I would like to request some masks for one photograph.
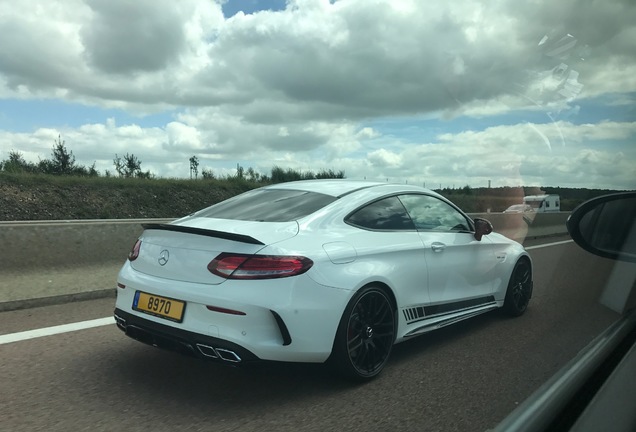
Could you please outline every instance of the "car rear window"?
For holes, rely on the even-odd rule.
[[[324,207],[337,199],[336,197],[314,192],[276,189],[256,189],[231,198],[214,205],[201,211],[197,216],[203,217],[249,221],[282,222],[293,221],[308,215]]]

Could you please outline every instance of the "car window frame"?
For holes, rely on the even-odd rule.
[[[421,193],[402,193],[397,195],[399,200],[401,196],[420,196],[439,201],[459,214],[464,220],[466,222],[467,230],[440,229],[434,228],[431,229],[418,227],[416,220],[402,200],[400,200],[414,223],[418,232],[434,232],[439,233],[443,232],[450,233],[474,233],[475,231],[474,221],[464,212],[450,201],[431,194]]]
[[[343,222],[348,225],[368,231],[377,232],[441,232],[462,233],[462,232],[474,234],[475,230],[474,220],[458,207],[451,202],[441,197],[430,194],[419,192],[398,192],[376,198],[357,207],[345,215]],[[459,213],[466,221],[468,225],[468,231],[462,230],[435,230],[419,229],[405,205],[399,198],[405,195],[419,195],[434,198],[446,204]],[[413,229],[389,229],[371,228],[354,223],[350,221],[350,217],[366,207],[389,198],[397,198],[401,204],[406,214],[413,223]]]
[[[397,198],[399,194],[395,193],[377,198],[360,205],[346,215],[343,219],[344,223],[351,226],[364,230],[374,232],[417,232],[417,229],[410,215],[407,210],[404,206],[402,202]],[[351,217],[360,211],[370,206],[379,202],[391,198],[396,198],[399,203],[402,207],[406,215],[412,223],[412,228],[406,229],[397,229],[393,228],[389,229],[379,228],[373,228],[361,225],[355,223],[350,221]]]

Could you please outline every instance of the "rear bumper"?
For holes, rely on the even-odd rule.
[[[150,321],[131,314],[116,308],[114,312],[117,327],[130,337],[143,343],[198,358],[236,365],[247,362],[251,362],[260,360],[255,354],[237,344],[210,336],[200,334]]]
[[[204,355],[217,352],[216,346],[236,352],[243,361],[247,361],[237,350],[241,348],[249,353],[245,358],[255,358],[259,360],[322,363],[329,357],[340,318],[352,292],[318,284],[304,274],[293,278],[265,280],[252,283],[241,281],[227,281],[219,285],[205,285],[160,278],[137,272],[127,263],[119,273],[116,306],[119,317],[125,320],[120,328],[136,339],[160,346],[152,338],[167,337],[168,341],[159,340],[170,347],[177,338],[176,350],[201,354],[198,343],[215,349],[206,351]],[[179,300],[186,303],[182,322],[175,322],[134,310],[132,306],[137,291]],[[226,313],[215,308],[238,311],[242,314]]]

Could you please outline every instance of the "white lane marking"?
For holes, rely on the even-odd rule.
[[[564,240],[566,241],[562,241],[544,244],[526,247],[525,248],[526,250],[530,250],[559,245],[565,244],[573,242],[573,240]]]
[[[2,335],[0,335],[0,345],[15,342],[36,338],[48,336],[75,331],[114,324],[114,317],[107,317],[105,318],[95,319],[86,321],[67,324],[49,327],[14,333]]]

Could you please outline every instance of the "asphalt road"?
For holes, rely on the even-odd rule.
[[[389,364],[379,378],[361,386],[342,381],[322,365],[264,364],[247,368],[231,368],[162,351],[128,339],[114,324],[105,326],[0,345],[0,431],[310,431],[483,431],[494,426],[606,327],[619,317],[596,301],[611,272],[613,262],[587,254],[571,242],[529,250],[535,263],[535,292],[526,315],[512,320],[494,312],[448,327],[396,346]],[[110,316],[114,305],[113,299],[104,299],[0,313],[0,335]],[[553,237],[534,244],[561,241]]]

